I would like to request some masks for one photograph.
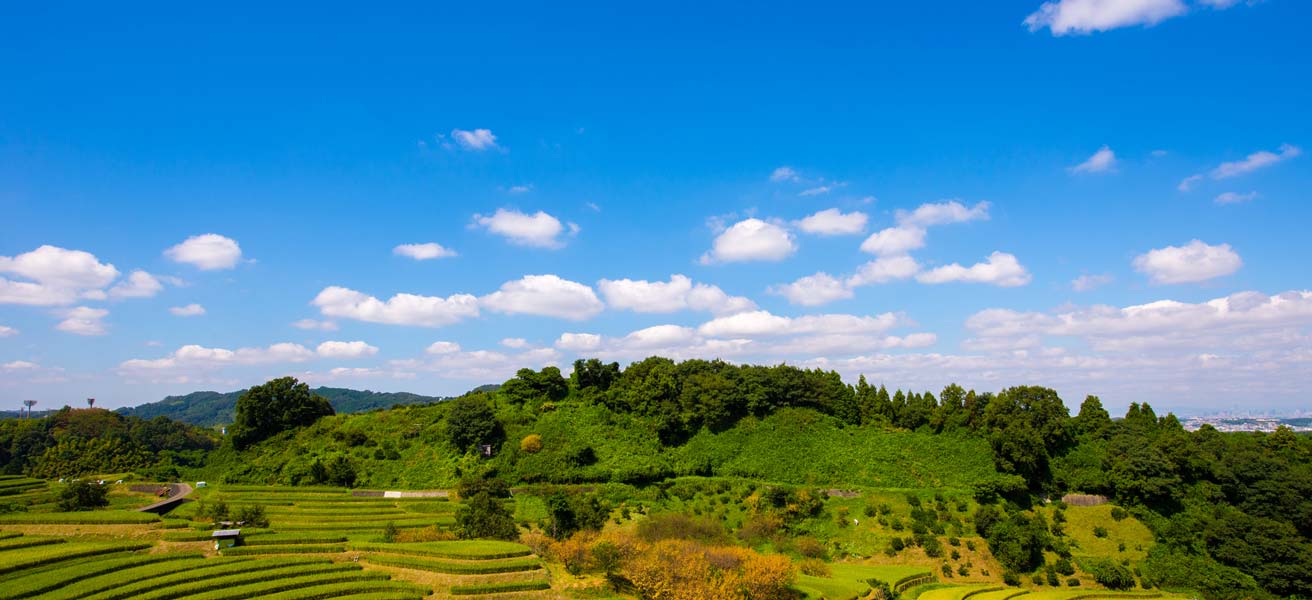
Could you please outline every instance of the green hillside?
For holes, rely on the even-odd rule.
[[[160,401],[118,409],[120,413],[146,419],[162,416],[199,426],[207,427],[231,423],[235,415],[235,408],[237,400],[245,390],[223,393],[211,391],[199,391],[180,396],[169,396]],[[337,413],[355,413],[401,405],[431,403],[447,399],[404,392],[378,392],[326,387],[318,387],[313,392],[328,399]]]

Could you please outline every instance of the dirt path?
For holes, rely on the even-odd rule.
[[[168,497],[150,505],[138,509],[139,512],[149,512],[163,515],[168,512],[185,500],[185,497],[192,493],[193,489],[190,485],[183,483],[169,484],[170,493]]]

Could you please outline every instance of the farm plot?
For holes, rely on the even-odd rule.
[[[428,584],[453,596],[475,596],[551,589],[550,576],[539,559],[525,546],[508,542],[486,541],[450,541],[423,543],[361,543],[352,545],[352,551],[359,553],[361,561],[373,567],[386,569],[408,579]]]

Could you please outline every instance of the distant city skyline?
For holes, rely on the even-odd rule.
[[[1258,414],[1309,414],[1303,383],[1312,379],[1312,252],[1306,242],[1312,184],[1312,65],[1307,2],[1012,0],[899,5],[633,7],[609,4],[462,6],[335,7],[311,18],[294,8],[261,7],[258,19],[182,6],[158,13],[121,6],[82,6],[76,15],[42,4],[11,7],[0,27],[0,410],[86,405],[115,409],[199,390],[231,391],[287,374],[317,385],[449,396],[535,368],[591,357],[627,363],[650,355],[817,367],[894,388],[937,392],[950,382],[985,392],[1025,384],[1056,388],[1073,411],[1091,393],[1119,416],[1132,401],[1188,416],[1243,410]]]

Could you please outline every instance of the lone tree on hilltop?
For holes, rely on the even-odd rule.
[[[246,390],[237,401],[235,418],[231,431],[231,437],[235,448],[240,450],[283,431],[312,424],[321,417],[335,415],[334,410],[328,400],[312,392],[307,385],[291,377],[281,377]]]

